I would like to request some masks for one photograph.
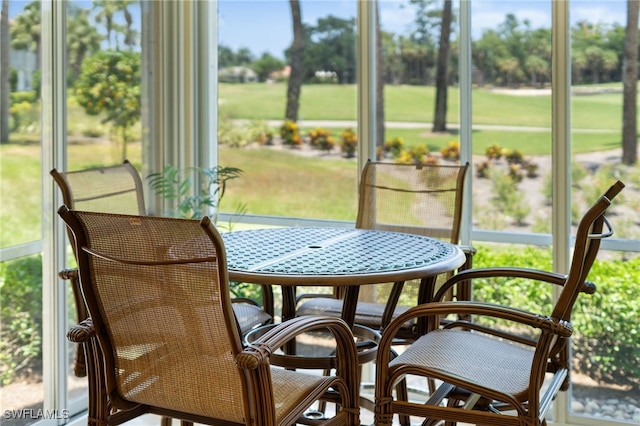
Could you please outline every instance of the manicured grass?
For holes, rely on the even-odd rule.
[[[238,204],[245,204],[252,214],[259,214],[309,218],[327,218],[341,220],[354,220],[357,209],[356,195],[357,191],[357,168],[355,160],[339,159],[327,159],[319,162],[316,158],[309,158],[285,151],[266,149],[233,149],[221,147],[219,154],[221,166],[230,165],[241,168],[245,173],[242,177],[230,183],[221,207],[225,211],[235,211]]]
[[[551,95],[519,96],[500,93],[478,88],[472,91],[472,111],[474,124],[485,124],[511,126],[551,127],[552,121]],[[219,84],[221,115],[233,118],[283,120],[286,103],[286,85],[282,83],[269,84]],[[304,85],[301,92],[299,120],[355,120],[357,108],[356,85]],[[572,127],[578,129],[600,129],[618,131],[621,126],[622,93],[607,93],[590,95],[577,95],[572,97]],[[433,87],[415,86],[389,86],[385,87],[385,120],[404,122],[432,122],[435,91]],[[459,90],[453,86],[448,93],[448,123],[459,123]],[[640,108],[637,115],[640,121]]]
[[[32,142],[0,144],[0,239],[1,247],[7,247],[35,240],[41,239],[41,167],[40,144]],[[92,167],[117,164],[121,161],[119,149],[115,152],[112,144],[93,141],[87,141],[78,143],[70,143],[68,151],[68,162],[70,170]],[[136,167],[140,170],[140,143],[135,143],[130,146],[130,158]],[[43,181],[46,183],[54,181],[48,176],[43,176]]]
[[[220,147],[220,164],[241,167],[246,175],[232,183],[222,206],[224,211],[232,211],[241,203],[246,204],[251,213],[273,215],[354,220],[356,208],[356,165],[354,160],[334,159],[319,161],[284,151],[257,149],[234,149]],[[11,134],[11,143],[0,145],[0,188],[2,192],[0,219],[2,248],[40,238],[40,147],[38,134]],[[572,126],[577,129],[604,129],[606,133],[573,133],[573,153],[613,149],[620,146],[622,94],[604,94],[577,96],[573,98]],[[550,96],[512,96],[478,89],[473,92],[474,125],[532,126],[549,128],[551,124]],[[284,115],[286,84],[220,84],[220,112],[232,118],[281,120]],[[299,119],[311,120],[356,120],[356,86],[309,85],[303,87]],[[81,136],[83,127],[99,126],[99,117],[87,117],[70,99],[69,131],[72,135],[68,149],[68,166],[71,170],[120,162],[120,150],[114,143],[103,143]],[[434,88],[413,86],[389,86],[385,89],[386,111],[385,119],[390,122],[429,122],[433,108]],[[494,144],[506,149],[518,149],[525,155],[548,155],[551,151],[551,131],[488,130],[473,128],[473,154],[483,155],[487,147]],[[385,138],[402,137],[407,147],[424,143],[431,151],[438,151],[458,136],[454,129],[450,134],[433,134],[428,130],[387,128]],[[455,124],[458,120],[458,89],[450,88],[448,123]],[[139,142],[130,144],[127,156],[140,170],[141,150]],[[344,128],[332,128],[334,135],[338,135]]]

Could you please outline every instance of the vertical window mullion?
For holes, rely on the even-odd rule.
[[[67,324],[66,283],[57,278],[57,272],[65,267],[65,237],[64,226],[57,216],[57,209],[62,201],[49,172],[54,167],[62,170],[66,170],[66,80],[65,76],[66,64],[66,3],[48,0],[41,3],[41,38],[42,72],[41,76],[42,138],[41,181],[42,187],[43,265],[42,277],[43,307],[43,355],[44,409],[68,410],[67,397],[67,383],[68,363],[66,357],[66,332]]]

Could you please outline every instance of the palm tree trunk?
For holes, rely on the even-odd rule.
[[[9,34],[9,21],[8,17],[9,9],[9,4],[8,0],[2,0],[2,7],[0,17],[0,42],[1,40],[0,76],[0,143],[9,143],[9,117],[10,95],[10,78],[9,49],[10,45]]]
[[[434,119],[432,130],[434,132],[442,132],[446,131],[447,90],[448,82],[448,68],[450,37],[452,14],[452,4],[451,0],[445,0],[442,16],[442,20],[440,36],[440,41],[436,73],[436,99]]]
[[[378,1],[375,2],[375,15],[376,19],[375,23],[376,29],[375,31],[376,35],[376,147],[383,147],[385,140],[385,120],[384,97],[384,60],[379,12]]]
[[[290,72],[287,90],[287,101],[285,117],[287,119],[296,122],[298,117],[299,103],[303,78],[303,68],[302,57],[304,45],[304,29],[302,23],[300,5],[298,0],[290,0],[292,16],[294,37],[291,47],[291,55]]]
[[[628,0],[627,5],[627,23],[625,36],[624,55],[623,84],[623,108],[622,163],[628,165],[634,165],[637,161],[637,148],[638,144],[637,127],[637,91],[638,69],[638,26],[639,20],[640,0]]]

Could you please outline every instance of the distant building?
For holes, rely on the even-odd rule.
[[[33,90],[33,75],[36,70],[36,56],[35,52],[26,50],[18,50],[11,48],[9,55],[9,60],[10,68],[14,69],[17,73],[17,82],[16,91],[28,91]]]
[[[234,82],[243,83],[258,82],[258,75],[254,71],[246,67],[236,66],[220,69],[218,72],[218,77],[220,82]]]
[[[287,64],[282,70],[271,72],[269,75],[269,80],[272,81],[280,81],[288,79],[290,75],[291,71],[291,67]]]

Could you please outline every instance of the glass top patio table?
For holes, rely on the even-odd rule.
[[[348,324],[353,325],[359,285],[411,280],[434,276],[453,270],[462,265],[465,259],[464,253],[458,246],[428,237],[404,233],[362,229],[319,227],[289,227],[227,232],[223,234],[227,255],[229,275],[231,280],[258,284],[283,286],[283,298],[287,286],[344,286],[346,290],[343,306],[343,318]],[[292,304],[292,300],[283,300],[283,305]],[[288,292],[287,299],[292,298],[292,292]]]

